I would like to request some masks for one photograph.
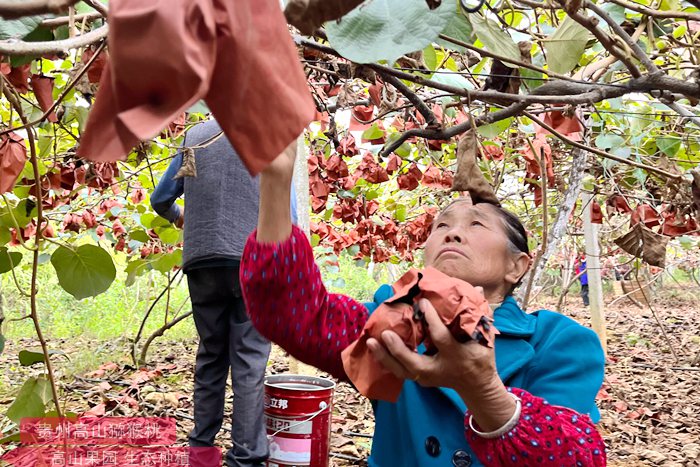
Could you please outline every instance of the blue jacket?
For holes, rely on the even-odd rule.
[[[498,373],[506,385],[523,389],[556,405],[561,405],[591,416],[594,422],[599,421],[600,415],[594,401],[603,381],[604,371],[604,354],[597,335],[591,330],[560,314],[544,310],[529,314],[522,311],[512,297],[508,297],[494,312],[495,326],[500,332],[496,339],[496,362]],[[369,467],[409,467],[482,466],[465,439],[464,426],[465,404],[454,390],[443,388],[425,388],[411,381],[406,381],[397,403],[379,401],[374,404],[376,425]],[[394,295],[390,285],[383,285],[375,294],[374,301],[364,304],[371,313],[384,301]],[[517,461],[513,465],[524,465],[523,460]]]
[[[579,278],[580,284],[583,286],[588,284],[587,267],[586,262],[584,259],[578,266],[576,272],[577,274],[582,271],[584,271],[583,272]]]

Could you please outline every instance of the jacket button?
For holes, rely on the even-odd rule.
[[[425,447],[426,451],[430,456],[435,457],[439,456],[441,449],[439,440],[433,436],[429,436],[425,441]]]
[[[452,459],[452,463],[454,467],[470,467],[472,464],[472,460],[470,454],[463,450],[459,450],[454,453]]]

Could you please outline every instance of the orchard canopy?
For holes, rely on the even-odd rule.
[[[337,21],[329,22],[306,37],[290,26],[318,112],[306,135],[312,242],[337,255],[344,252],[365,263],[414,261],[437,211],[451,196],[457,161],[483,176],[504,204],[522,216],[545,263],[544,246],[555,246],[564,233],[580,233],[582,211],[591,209],[594,222],[604,224],[603,254],[637,257],[656,267],[672,262],[691,269],[697,267],[698,226],[700,205],[700,79],[700,2],[669,0],[544,1],[521,0],[368,0]],[[108,56],[106,3],[95,0],[0,0],[1,91],[0,110],[0,273],[14,274],[14,268],[53,268],[62,287],[78,299],[102,294],[122,272],[128,284],[147,271],[173,272],[181,264],[181,231],[153,213],[146,198],[181,145],[184,130],[206,118],[207,108],[199,104],[151,140],[142,142],[122,163],[92,163],[74,157]],[[575,203],[581,190],[593,195],[589,204]],[[464,150],[456,150],[461,137],[474,142]],[[275,89],[270,90],[269,112],[275,112]]]

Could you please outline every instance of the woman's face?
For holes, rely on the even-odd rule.
[[[493,302],[502,300],[511,288],[526,271],[529,265],[529,259],[526,253],[516,254],[510,249],[504,222],[496,207],[485,203],[473,205],[465,201],[452,204],[438,216],[433,225],[433,229],[425,245],[425,265],[434,267],[447,275],[461,279],[475,286],[482,286],[487,299]]]

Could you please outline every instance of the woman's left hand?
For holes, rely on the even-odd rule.
[[[424,313],[431,339],[438,352],[433,356],[422,355],[409,349],[397,334],[392,331],[384,331],[381,336],[382,343],[372,337],[366,342],[374,357],[386,368],[399,378],[412,380],[423,386],[452,388],[460,395],[472,412],[480,426],[486,430],[499,428],[509,419],[515,408],[515,404],[497,373],[494,350],[475,341],[461,343],[455,339],[440,318],[436,310],[428,300],[422,298],[418,304]]]

